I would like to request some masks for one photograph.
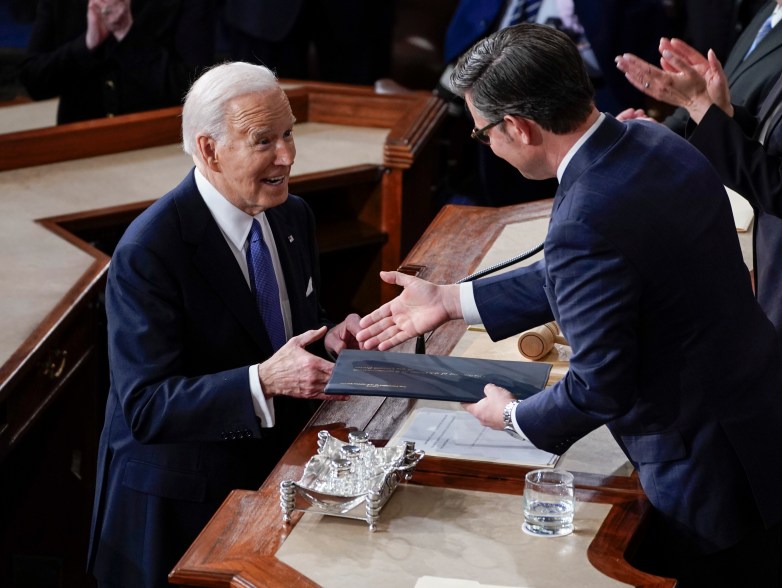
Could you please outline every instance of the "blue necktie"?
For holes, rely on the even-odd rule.
[[[286,341],[284,325],[280,305],[279,290],[269,249],[263,238],[259,221],[254,218],[248,238],[248,246],[246,252],[248,271],[251,285],[261,317],[267,330],[268,335],[275,351],[284,345]]]
[[[523,22],[534,22],[542,2],[542,0],[513,0],[511,4],[506,17],[504,20],[506,26],[511,26]]]
[[[746,54],[745,53],[744,59],[746,59],[755,49],[760,42],[765,38],[772,28],[772,16],[769,16],[759,29],[753,42]]]

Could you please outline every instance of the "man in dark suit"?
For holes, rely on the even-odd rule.
[[[752,113],[757,113],[759,107],[782,68],[782,26],[778,26],[778,18],[782,18],[782,13],[772,20],[773,26],[751,52],[747,54],[760,30],[774,11],[782,11],[782,0],[772,0],[761,9],[750,22],[736,41],[725,62],[724,70],[727,76],[731,95],[735,104],[742,106]],[[684,136],[688,130],[689,116],[686,109],[678,108],[663,122],[678,134]],[[648,60],[652,58],[638,55]]]
[[[660,69],[632,55],[617,57],[617,67],[626,73],[629,81],[656,99],[670,103],[686,110],[694,124],[687,137],[710,161],[720,175],[723,183],[743,196],[751,205],[755,214],[753,233],[753,262],[756,297],[782,337],[782,266],[779,262],[782,251],[782,177],[782,107],[782,78],[778,78],[756,114],[733,102],[726,74],[713,52],[705,57],[681,40],[662,40],[661,47],[668,70]]]
[[[245,63],[228,63],[207,71],[192,87],[183,107],[183,147],[194,159],[195,169],[174,189],[151,206],[130,225],[112,256],[106,291],[111,384],[100,446],[89,566],[101,585],[136,587],[167,586],[167,575],[232,488],[257,489],[311,416],[334,364],[314,354],[335,353],[354,343],[359,317],[353,314],[337,327],[328,321],[319,302],[320,279],[312,213],[302,199],[288,194],[288,179],[295,155],[292,114],[287,98],[269,69]],[[267,247],[270,266],[265,274],[247,255],[248,233],[260,232]],[[271,308],[275,321],[260,312],[256,300],[265,283],[275,284]]]
[[[453,84],[464,96],[477,128],[472,134],[530,178],[557,176],[560,183],[553,205],[542,262],[471,284],[438,286],[397,272],[382,273],[383,280],[405,287],[403,294],[362,319],[358,338],[367,347],[385,349],[453,318],[482,323],[495,341],[556,318],[574,351],[565,378],[526,401],[518,402],[505,390],[488,384],[485,399],[466,408],[485,425],[525,436],[538,447],[560,454],[588,432],[606,424],[637,470],[642,485],[658,516],[651,548],[656,572],[679,578],[679,586],[778,586],[782,547],[782,502],[777,498],[782,472],[773,466],[782,446],[777,430],[782,422],[782,351],[776,332],[754,299],[738,245],[728,199],[716,173],[697,150],[661,125],[640,120],[622,123],[595,110],[591,87],[577,50],[564,35],[544,26],[518,25],[492,35],[461,58],[453,74]]]
[[[30,96],[37,100],[59,97],[57,123],[61,124],[178,105],[200,69],[214,63],[214,18],[215,0],[60,0],[40,0],[25,59],[20,66],[20,78]]]

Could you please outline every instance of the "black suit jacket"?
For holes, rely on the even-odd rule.
[[[112,36],[94,50],[88,51],[85,43],[87,0],[40,0],[26,56],[21,65],[20,79],[33,99],[60,98],[57,120],[60,124],[181,104],[184,96],[199,69],[212,63],[214,52],[214,0],[133,0],[131,6],[134,22],[127,36],[119,43]]]
[[[774,324],[778,332],[782,335],[782,174],[782,127],[779,123],[781,116],[773,107],[767,105],[763,108],[764,118],[759,121],[750,115],[747,110],[737,106],[734,118],[729,118],[718,106],[712,106],[688,138],[708,158],[719,173],[724,183],[747,199],[753,207],[755,214],[753,238],[753,263],[755,271],[756,293],[759,303]],[[778,83],[768,98],[769,105],[778,105],[782,99],[782,83]],[[757,133],[768,119],[769,131],[765,146],[756,140]]]
[[[112,255],[106,290],[111,383],[100,445],[89,564],[96,577],[117,586],[137,587],[166,586],[166,576],[233,488],[257,489],[313,413],[313,403],[284,397],[275,398],[276,426],[262,429],[253,409],[249,379],[249,367],[270,357],[273,351],[249,287],[218,226],[198,192],[192,172],[179,186],[155,203],[131,224]],[[313,217],[305,201],[291,195],[285,203],[267,211],[289,295],[294,334],[328,324],[318,300],[319,276]]]

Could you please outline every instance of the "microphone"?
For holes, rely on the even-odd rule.
[[[526,251],[518,255],[479,271],[473,273],[458,280],[455,284],[459,284],[475,280],[525,260],[531,257],[544,249],[544,243],[542,242]],[[419,335],[416,340],[415,349],[415,354],[426,354],[426,340],[424,335]],[[435,332],[433,331],[428,335],[430,336]]]

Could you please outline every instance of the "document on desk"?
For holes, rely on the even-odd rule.
[[[731,189],[726,187],[734,218],[737,232],[747,232],[754,218],[754,212],[748,201],[742,196]]]
[[[389,446],[407,441],[414,441],[417,449],[422,449],[429,455],[470,460],[540,467],[552,467],[556,465],[559,456],[536,448],[530,442],[517,439],[504,432],[482,426],[476,418],[460,408],[440,408],[423,405],[415,408],[389,442]]]

